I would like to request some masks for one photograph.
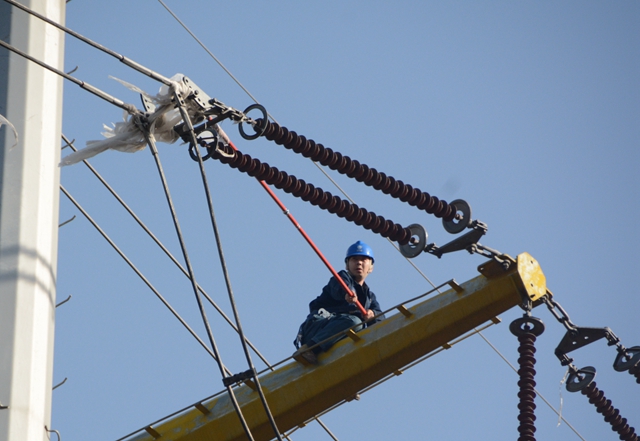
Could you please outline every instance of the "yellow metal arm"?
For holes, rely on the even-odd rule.
[[[478,267],[481,275],[449,290],[408,308],[403,305],[398,306],[398,313],[372,327],[357,333],[357,337],[340,341],[328,352],[319,355],[319,365],[307,366],[294,361],[260,377],[260,382],[279,429],[285,431],[302,424],[309,419],[343,400],[351,398],[361,390],[498,315],[529,299],[533,302],[547,293],[545,277],[536,261],[528,253],[522,253],[506,272],[497,262],[490,261]],[[134,440],[226,441],[247,439],[228,397],[225,393],[196,406],[136,436]],[[256,391],[246,384],[235,389],[237,398],[256,441],[273,439],[274,435]]]

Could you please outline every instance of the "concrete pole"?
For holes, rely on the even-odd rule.
[[[0,113],[15,125],[20,140],[15,147],[13,131],[5,125],[0,128],[0,404],[0,441],[44,441],[50,439],[51,400],[52,384],[59,197],[59,163],[61,140],[62,78],[0,47]],[[62,32],[0,0],[0,39],[38,59],[63,71],[64,36]],[[24,5],[60,23],[64,23],[65,0],[20,0]]]

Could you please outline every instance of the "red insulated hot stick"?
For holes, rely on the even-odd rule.
[[[318,256],[347,293],[354,298],[357,296],[352,292],[342,278],[338,274],[321,252],[313,242],[283,203],[279,199],[275,193],[271,189],[265,181],[261,180],[260,183],[267,192],[293,224]],[[219,132],[229,144],[234,151],[238,150],[225,133],[219,127]],[[364,317],[367,317],[367,312],[356,297],[355,304]]]

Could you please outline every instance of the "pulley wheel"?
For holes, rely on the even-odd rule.
[[[592,366],[588,366],[581,369],[576,373],[571,372],[567,380],[566,389],[570,392],[577,392],[582,390],[588,386],[592,382],[595,377],[596,373],[596,369]]]
[[[252,110],[257,109],[262,112],[262,120],[259,126],[255,125],[253,127],[255,134],[249,135],[244,131],[243,122],[239,122],[239,130],[240,134],[244,139],[248,140],[252,140],[257,138],[263,134],[267,127],[268,121],[268,115],[265,107],[259,104],[253,104],[246,108],[243,113],[246,115]]]
[[[516,319],[510,324],[509,329],[516,336],[520,336],[525,334],[529,332],[537,336],[541,335],[545,329],[544,323],[539,318],[533,317],[523,317]]]
[[[623,372],[628,370],[640,363],[640,346],[633,346],[635,347],[628,348],[626,352],[632,356],[628,357],[624,357],[624,353],[618,353],[613,365],[614,369],[619,372]]]
[[[446,231],[452,234],[458,234],[468,227],[469,227],[472,221],[471,216],[471,208],[467,202],[461,199],[457,199],[449,203],[449,205],[453,206],[456,211],[456,217],[450,221],[443,220],[443,225]]]
[[[413,258],[417,256],[424,251],[427,241],[427,232],[421,225],[417,224],[412,224],[408,226],[408,227],[411,232],[411,237],[410,241],[406,244],[400,246],[400,250],[402,255],[407,258]]]

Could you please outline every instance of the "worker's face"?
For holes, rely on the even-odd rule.
[[[373,265],[372,261],[369,257],[363,256],[353,256],[348,259],[347,264],[347,269],[352,275],[357,282],[363,282],[364,280],[373,269]]]

